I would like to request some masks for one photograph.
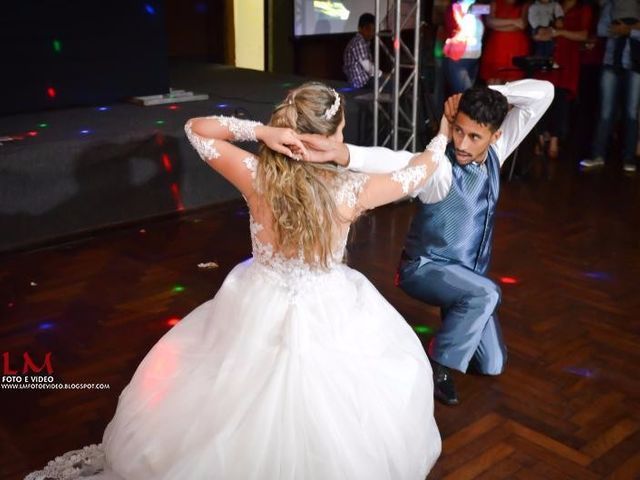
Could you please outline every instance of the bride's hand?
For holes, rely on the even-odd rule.
[[[308,156],[303,160],[313,163],[324,163],[333,162],[346,167],[349,163],[349,151],[345,144],[318,134],[299,134],[298,136],[307,148]]]
[[[272,150],[297,160],[305,160],[308,156],[308,152],[298,135],[293,129],[267,126],[258,126],[255,131],[257,139],[263,143]]]

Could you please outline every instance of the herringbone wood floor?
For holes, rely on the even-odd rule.
[[[453,409],[437,405],[436,415],[444,440],[443,453],[429,479],[640,479],[640,288],[640,178],[624,177],[612,168],[586,176],[565,165],[557,168],[550,180],[534,174],[526,179],[503,184],[494,248],[492,277],[502,285],[503,297],[500,316],[509,350],[508,370],[498,378],[456,375],[463,404]],[[72,391],[1,391],[0,478],[16,479],[62,452],[101,440],[102,431],[113,413],[119,393],[144,355],[168,328],[167,319],[181,317],[215,294],[227,271],[250,254],[246,211],[240,202],[164,220],[102,233],[62,245],[4,256],[0,261],[0,336],[2,352],[19,355],[26,351],[36,358],[51,350],[56,374],[67,382],[109,382],[110,390]],[[426,340],[439,323],[437,310],[414,301],[392,285],[395,266],[413,208],[412,204],[402,203],[381,209],[359,220],[351,246],[350,263],[368,276]],[[218,270],[197,269],[198,262],[217,261]]]

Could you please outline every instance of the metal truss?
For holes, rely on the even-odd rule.
[[[418,126],[418,101],[420,76],[418,63],[420,43],[420,0],[388,0],[388,12],[381,12],[381,0],[375,0],[376,28],[374,42],[374,50],[375,72],[380,71],[381,54],[385,55],[393,65],[390,75],[381,79],[378,75],[374,75],[373,144],[377,146],[386,146],[395,149],[410,150],[415,152]],[[413,51],[408,47],[401,37],[401,32],[412,27],[414,31]],[[387,28],[381,28],[384,23],[388,23]]]

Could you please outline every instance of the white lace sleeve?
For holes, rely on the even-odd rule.
[[[192,124],[193,118],[185,124],[185,132],[190,142],[200,156],[202,160],[215,159],[221,156],[217,149],[215,147],[215,140],[211,138],[205,138],[192,131]]]
[[[252,179],[255,180],[256,178],[257,173],[258,161],[255,156],[247,156],[243,161],[244,164],[250,172],[251,174]]]
[[[428,172],[426,165],[422,164],[420,165],[408,166],[392,173],[391,179],[401,184],[404,195],[410,195],[414,196],[418,194],[424,185]],[[445,151],[448,141],[445,135],[439,134],[433,138],[424,150],[432,153],[432,160],[436,165],[440,165],[445,160],[446,162]]]
[[[255,127],[262,125],[262,122],[240,119],[234,117],[220,116],[206,117],[216,119],[219,123],[227,128],[233,136],[233,140],[241,142],[244,141],[251,141],[256,142],[257,140],[255,132]]]
[[[369,175],[361,173],[343,171],[336,178],[335,197],[337,205],[345,205],[350,208],[354,208],[358,202],[358,198],[363,188],[369,179]]]
[[[438,134],[432,139],[425,149],[425,151],[430,151],[433,155],[433,161],[439,165],[442,161],[446,161],[445,155],[445,151],[449,140],[448,140],[446,136],[442,134]]]
[[[257,141],[255,131],[256,126],[261,125],[260,122],[238,119],[233,117],[217,116],[204,117],[204,119],[216,119],[222,126],[227,128],[233,137],[232,141]],[[190,119],[185,126],[185,132],[190,142],[204,161],[218,158],[222,155],[215,146],[216,139],[204,137],[194,132],[192,128],[192,123],[194,119]],[[245,165],[250,168],[246,160]]]
[[[402,190],[405,195],[409,195],[410,192],[413,193],[426,177],[427,175],[427,167],[424,165],[405,167],[404,169],[393,172],[392,177],[393,180],[401,184]]]

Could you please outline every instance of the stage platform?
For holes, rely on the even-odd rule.
[[[281,75],[192,61],[172,61],[170,75],[172,88],[210,94],[210,100],[161,106],[143,107],[125,103],[14,115],[0,118],[0,137],[19,137],[23,139],[2,143],[0,151],[0,252],[31,248],[89,233],[98,229],[137,222],[145,219],[208,206],[239,197],[239,193],[201,160],[185,138],[183,127],[188,118],[205,115],[243,115],[252,119],[267,121],[274,105],[284,98],[287,91],[311,79],[290,75]],[[345,139],[356,142],[358,117],[355,102],[348,100]],[[350,98],[351,93],[344,82],[326,82]]]

